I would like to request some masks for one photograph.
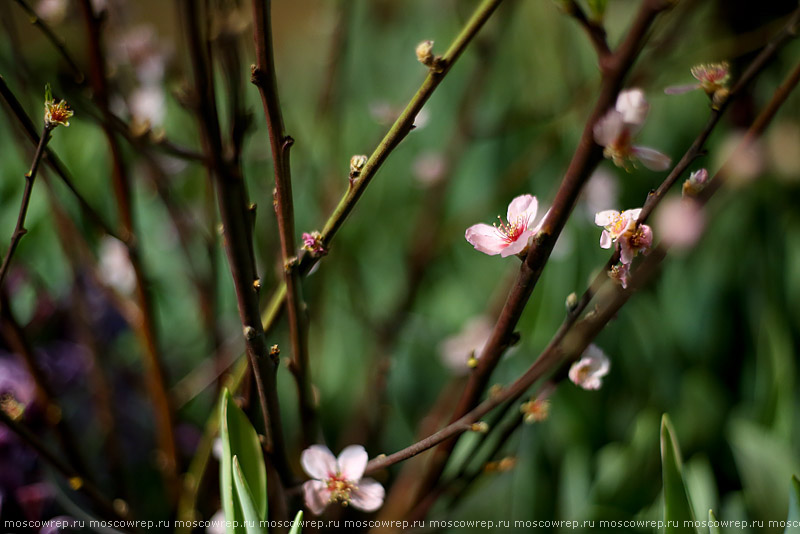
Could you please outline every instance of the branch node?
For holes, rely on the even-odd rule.
[[[244,336],[247,341],[251,340],[257,337],[258,333],[256,329],[254,327],[250,326],[246,326],[243,330]]]
[[[263,71],[256,65],[252,64],[250,68],[251,70],[251,83],[259,87],[263,86],[265,82],[265,75]]]

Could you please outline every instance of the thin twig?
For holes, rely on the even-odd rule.
[[[290,148],[295,141],[286,134],[281,111],[273,53],[270,0],[253,0],[254,20],[254,37],[257,64],[252,67],[252,81],[259,89],[267,123],[274,168],[275,184],[274,204],[278,222],[284,271],[284,280],[287,290],[287,312],[293,356],[291,369],[297,383],[301,422],[304,445],[308,446],[318,441],[318,429],[309,373],[309,362],[306,321],[300,283],[300,274],[296,255],[294,209],[293,205],[290,160]]]
[[[83,212],[92,223],[106,234],[124,241],[124,238],[107,223],[80,193],[74,185],[74,180],[67,171],[65,166],[55,154],[47,147],[45,151],[44,161],[57,175],[76,198]],[[10,111],[16,118],[31,143],[37,146],[41,140],[34,123],[28,115],[19,101],[8,86],[4,78],[0,75],[0,94]]]
[[[77,472],[81,473],[82,478],[93,479],[86,463],[79,452],[79,446],[72,431],[63,416],[63,412],[55,397],[52,388],[36,358],[34,351],[23,329],[15,317],[9,304],[6,292],[0,290],[0,329],[3,333],[3,338],[11,349],[22,357],[31,376],[36,386],[37,394],[43,408],[46,423],[52,428],[68,460]]]
[[[136,280],[135,295],[141,311],[141,320],[136,329],[140,337],[145,355],[146,381],[153,407],[157,424],[157,436],[160,455],[159,465],[171,501],[175,502],[179,488],[177,474],[179,461],[174,432],[174,412],[166,387],[166,376],[157,338],[154,308],[142,266],[136,241],[130,180],[118,141],[111,125],[112,119],[109,104],[109,92],[105,69],[106,63],[101,42],[101,20],[94,11],[90,0],[82,0],[80,4],[88,36],[89,57],[91,65],[91,82],[95,101],[104,117],[101,126],[111,152],[114,193],[130,261],[134,271]]]
[[[711,114],[703,130],[668,176],[657,189],[649,195],[638,218],[639,223],[644,223],[661,200],[694,160],[701,154],[706,141],[730,103],[738,97],[742,92],[775,56],[778,50],[790,40],[797,36],[797,31],[800,20],[800,7],[792,13],[784,27],[775,38],[771,40],[748,66],[730,92],[728,98],[718,105],[716,109],[712,109]]]
[[[605,30],[601,24],[588,18],[579,4],[574,0],[570,0],[564,4],[565,11],[577,21],[583,28],[590,40],[602,64],[603,60],[612,53],[607,42],[606,34]]]
[[[9,247],[0,269],[0,288],[9,270],[11,260],[16,249],[21,239],[27,232],[24,226],[28,207],[31,199],[33,186],[40,163],[44,154],[45,148],[50,138],[53,126],[49,124],[45,124],[29,171],[24,175],[25,181],[25,186],[16,225],[12,234]]]
[[[41,440],[31,431],[0,409],[0,422],[12,431],[26,444],[36,451],[40,458],[54,468],[67,479],[71,488],[86,495],[89,499],[105,517],[116,519],[125,519],[125,515],[116,510],[99,489],[90,481],[83,478],[70,466],[49,450]]]
[[[649,282],[666,256],[666,247],[658,246],[642,261],[632,277],[631,288],[626,290],[616,285],[612,287],[606,300],[563,335],[559,332],[525,373],[506,388],[501,390],[456,421],[430,436],[390,456],[379,456],[368,463],[366,473],[371,473],[412,457],[472,428],[472,424],[500,404],[520,398],[531,385],[561,364],[575,360],[637,290]],[[746,150],[765,130],[781,106],[800,82],[800,64],[798,64],[774,93],[772,98],[752,124],[737,151]],[[701,198],[706,203],[710,197],[723,183],[732,158],[729,158],[712,180]]]
[[[193,0],[182,0],[179,4],[185,21],[197,97],[196,112],[206,154],[210,160],[224,234],[224,245],[234,284],[240,317],[242,324],[247,356],[256,382],[261,410],[264,421],[270,465],[276,469],[285,485],[290,485],[293,477],[287,463],[281,423],[280,410],[275,381],[277,364],[270,356],[259,312],[258,282],[253,251],[251,210],[240,168],[233,166],[222,157],[224,153],[209,61],[198,25],[197,6]]]
[[[593,129],[594,125],[612,105],[657,15],[668,8],[669,4],[663,0],[645,0],[642,5],[625,39],[616,51],[601,62],[603,78],[599,96],[592,113],[587,121],[581,138],[551,207],[521,267],[517,280],[508,297],[506,304],[478,361],[478,366],[472,374],[454,412],[452,422],[457,422],[470,413],[488,384],[489,379],[501,356],[514,340],[513,331],[538,281],[555,243],[569,216],[585,181],[602,158],[602,149],[594,142]],[[455,440],[449,440],[436,450],[420,488],[420,496],[436,484],[455,445]]]
[[[30,23],[38,27],[68,64],[73,73],[76,82],[80,84],[84,81],[84,75],[80,68],[67,50],[63,41],[56,35],[45,21],[41,19],[31,7],[23,0],[15,0],[18,5],[23,9],[28,16]]]
[[[367,163],[355,184],[363,190],[392,151],[405,136],[410,129],[417,114],[478,31],[489,18],[503,0],[484,0],[461,31],[448,50],[449,60],[445,62],[446,70],[440,74],[429,73],[422,85],[391,128],[384,137],[370,159],[373,164]],[[260,318],[263,330],[268,332],[275,323],[280,315],[286,295],[286,284],[281,282],[271,297]],[[347,213],[351,211],[360,196],[351,196],[349,189],[336,209],[331,215],[324,227],[334,229],[328,232],[326,242],[328,247]],[[318,260],[305,254],[300,261],[300,273],[306,275]],[[234,379],[239,379],[244,370],[244,366],[233,372]],[[347,210],[342,205],[346,203],[352,204]]]
[[[415,118],[425,104],[478,32],[488,20],[503,0],[484,0],[477,8],[451,44],[446,53],[442,56],[440,64],[441,72],[430,71],[420,87],[380,142],[325,223],[321,235],[321,241],[324,248],[329,250],[334,237],[363,194],[369,184],[388,157],[413,128]],[[265,325],[279,313],[286,295],[286,284],[281,284],[271,298],[262,318]],[[320,258],[310,254],[304,254],[300,257],[299,270],[302,275],[307,275]]]

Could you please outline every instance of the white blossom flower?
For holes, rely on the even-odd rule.
[[[303,483],[303,492],[306,505],[313,514],[320,515],[329,503],[337,502],[344,506],[351,505],[355,508],[367,512],[372,512],[382,507],[385,491],[381,484],[370,478],[362,478],[368,461],[368,454],[362,445],[351,445],[342,450],[337,459],[328,448],[322,445],[313,445],[302,452],[301,461],[303,469],[313,479]]]
[[[604,156],[612,161],[619,167],[628,168],[629,163],[639,161],[646,167],[652,170],[662,171],[668,169],[671,163],[671,159],[663,153],[651,148],[632,144],[633,136],[641,129],[649,109],[649,105],[640,89],[633,89],[620,92],[615,108],[607,112],[595,125],[593,130],[595,141],[604,148]]]
[[[620,212],[613,210],[607,210],[597,213],[595,217],[595,224],[605,227],[600,238],[600,246],[608,250],[615,242],[620,244],[620,254],[622,263],[629,264],[638,253],[647,252],[652,245],[653,239],[652,229],[648,225],[642,224],[637,226],[636,222],[641,212],[641,208]]]
[[[573,363],[569,371],[569,378],[573,383],[582,388],[588,390],[598,390],[602,385],[602,378],[607,375],[610,369],[610,360],[600,348],[592,343],[583,353],[580,360]]]

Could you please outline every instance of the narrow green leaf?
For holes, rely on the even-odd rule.
[[[243,515],[246,534],[267,534],[267,527],[260,525],[261,521],[265,521],[266,517],[259,516],[252,494],[245,478],[238,460],[238,457],[234,454],[232,463],[234,483],[236,490],[236,496]]]
[[[668,415],[664,414],[662,418],[661,433],[661,447],[664,505],[665,533],[696,533],[695,529],[684,525],[684,521],[694,521],[694,517],[682,475],[682,461],[676,436]]]
[[[783,534],[800,534],[800,481],[796,475],[792,475],[791,486],[789,500],[789,510],[787,520],[787,525]]]
[[[292,527],[288,534],[301,534],[301,522],[303,518],[303,511],[301,510],[297,512],[297,513],[294,519]]]
[[[244,477],[252,494],[252,500],[260,517],[267,517],[266,472],[258,436],[246,416],[233,400],[227,388],[222,394],[220,405],[220,436],[222,443],[223,453],[220,462],[220,489],[224,513],[229,525],[241,524],[244,519],[242,510],[237,499],[232,467],[232,460],[234,455],[238,457]],[[243,534],[247,531],[242,527],[228,526],[226,534]]]
[[[713,510],[709,509],[709,534],[721,534],[718,521],[716,517],[713,512]]]

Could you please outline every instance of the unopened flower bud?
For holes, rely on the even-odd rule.
[[[537,422],[542,422],[548,418],[550,409],[550,400],[542,398],[540,399],[531,399],[530,401],[523,403],[520,407],[524,422],[529,424]]]
[[[487,433],[489,429],[489,425],[485,422],[484,421],[480,421],[480,422],[473,423],[470,428],[470,430],[475,432],[482,433]]]
[[[245,339],[250,340],[254,339],[257,335],[257,330],[254,328],[250,326],[246,326],[243,330],[244,335]]]
[[[709,179],[708,171],[704,168],[690,174],[689,178],[683,183],[682,190],[682,197],[696,197],[706,186]]]
[[[419,62],[426,66],[431,67],[434,62],[434,57],[432,52],[434,41],[430,40],[426,40],[418,44],[416,48],[416,55]]]
[[[567,297],[565,303],[566,309],[570,312],[574,311],[578,304],[578,298],[576,293],[572,291]]]
[[[361,172],[368,160],[368,157],[365,155],[353,155],[350,160],[350,170],[351,176],[354,176]]]
[[[498,462],[497,466],[497,470],[501,472],[505,472],[509,471],[514,468],[517,462],[516,458],[512,456],[508,456],[503,458]]]

